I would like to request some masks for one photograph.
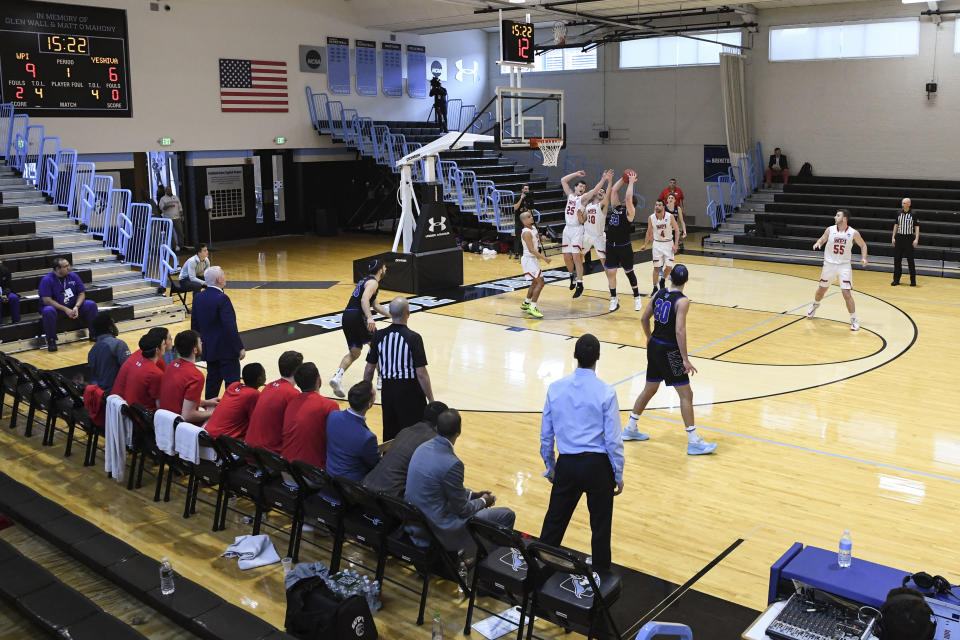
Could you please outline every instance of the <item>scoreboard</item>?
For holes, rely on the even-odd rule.
[[[535,63],[534,40],[534,24],[523,22],[515,22],[508,20],[501,20],[502,62],[531,66]]]
[[[126,10],[19,0],[13,2],[2,0],[0,4],[0,102],[13,103],[15,112],[35,116],[70,117],[132,117]]]

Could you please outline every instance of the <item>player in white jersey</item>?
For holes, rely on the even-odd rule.
[[[533,216],[530,211],[526,211],[519,216],[524,228],[521,232],[522,250],[521,264],[526,279],[532,281],[526,299],[520,308],[535,318],[542,318],[543,314],[538,309],[536,303],[545,283],[539,264],[540,259],[549,264],[551,259],[544,255],[541,248],[541,237],[533,223]]]
[[[858,231],[849,226],[850,212],[845,209],[839,209],[835,215],[835,225],[827,228],[822,236],[813,245],[814,251],[824,247],[824,262],[814,302],[806,315],[809,319],[814,317],[822,299],[834,280],[839,280],[842,295],[850,315],[850,330],[855,331],[860,329],[855,310],[855,302],[852,296],[852,277],[851,256],[854,242],[861,248],[861,266],[866,267],[868,263],[868,253],[867,246]]]
[[[663,287],[665,282],[674,266],[674,260],[680,235],[680,230],[674,217],[665,211],[665,202],[661,199],[657,199],[655,206],[655,213],[650,215],[648,219],[648,226],[644,242],[640,250],[644,251],[648,243],[652,245],[653,268],[652,273],[653,288],[651,296],[655,295],[659,286]],[[661,266],[664,272],[661,277]]]
[[[586,175],[584,171],[578,171],[567,175],[560,179],[564,193],[569,197],[565,210],[565,224],[562,237],[562,249],[565,264],[571,276],[570,289],[575,291],[572,297],[577,298],[583,294],[583,273],[582,248],[584,228],[583,224],[586,217],[585,206],[612,175],[612,170],[607,170],[603,175],[600,181],[592,190],[586,192],[586,181],[579,179],[572,189],[568,183],[575,178],[580,178]]]
[[[608,182],[605,188],[601,188],[585,208],[584,233],[582,245],[582,257],[584,261],[589,254],[591,248],[595,249],[602,266],[605,266],[606,255],[605,251],[606,243],[605,225],[606,215],[610,200],[607,191],[610,186]]]

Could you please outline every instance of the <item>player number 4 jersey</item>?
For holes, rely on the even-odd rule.
[[[839,231],[836,225],[829,228],[829,236],[824,248],[824,261],[833,264],[849,264],[851,261],[851,255],[854,244],[854,239],[855,230],[848,226],[843,232]]]
[[[566,225],[571,227],[582,226],[582,223],[579,221],[578,214],[583,208],[580,196],[572,194],[568,196],[568,200],[565,211],[565,221]]]
[[[653,229],[653,239],[656,241],[673,241],[673,231],[671,223],[672,218],[670,214],[666,213],[662,219],[658,218],[656,214],[649,215],[649,223]]]

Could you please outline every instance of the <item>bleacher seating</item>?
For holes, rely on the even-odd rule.
[[[114,188],[112,176],[97,173],[93,163],[77,162],[77,151],[60,149],[59,138],[44,136],[44,127],[29,124],[29,118],[6,104],[0,106],[0,213],[0,257],[13,275],[13,290],[20,296],[21,322],[0,325],[0,339],[7,354],[39,346],[33,339],[40,335],[38,281],[50,271],[54,257],[66,256],[87,288],[87,298],[96,302],[102,310],[109,310],[120,330],[180,321],[185,314],[168,298],[157,294],[157,287],[167,285],[169,273],[177,267],[177,258],[170,249],[171,223],[161,218],[151,218],[149,206],[131,203],[130,190]],[[57,322],[59,343],[87,338],[87,329],[80,321],[63,318]]]
[[[444,185],[444,199],[449,203],[458,205],[463,214],[460,224],[466,224],[472,219],[474,224],[503,235],[513,235],[515,222],[513,206],[523,186],[528,184],[536,206],[537,222],[543,226],[562,225],[566,198],[559,184],[559,175],[553,176],[538,167],[534,170],[539,154],[535,151],[527,152],[527,164],[498,150],[474,148],[447,151],[440,154],[437,172]],[[373,158],[377,163],[396,172],[395,161],[417,148],[442,136],[443,132],[437,125],[427,122],[403,121],[373,121],[358,114],[350,115],[339,101],[330,101],[326,94],[314,92],[307,86],[306,95],[313,125],[318,134],[355,148],[361,156]],[[461,105],[458,100],[448,103],[448,122],[452,130],[470,127],[477,110],[474,105]],[[565,155],[562,164],[564,174],[584,169],[588,180],[598,180],[603,169],[574,155]],[[469,130],[474,133],[489,133],[494,126],[493,115],[484,112]],[[416,170],[413,177],[416,182],[424,179],[423,170]],[[463,179],[457,179],[456,170],[464,173]]]
[[[890,241],[895,216],[903,197],[911,197],[913,210],[920,221],[921,241],[916,251],[916,259],[942,263],[960,262],[960,182],[929,180],[909,180],[816,176],[808,178],[792,178],[755,219],[754,232],[735,236],[736,244],[777,248],[808,250],[825,228],[833,224],[833,217],[837,209],[845,208],[851,211],[851,226],[859,231],[868,245],[870,256],[892,256],[895,251]]]

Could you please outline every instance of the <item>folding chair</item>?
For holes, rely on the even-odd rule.
[[[217,489],[217,502],[215,508],[215,515],[220,513],[222,493],[219,488],[223,471],[225,455],[212,437],[204,431],[200,431],[198,435],[198,445],[201,451],[199,463],[195,465],[191,462],[179,459],[188,471],[188,481],[183,518],[188,518],[196,512],[196,506],[201,482]],[[213,530],[217,530],[215,517]],[[205,456],[204,451],[211,452],[210,455]]]
[[[292,461],[292,472],[302,492],[301,513],[294,523],[294,529],[290,534],[296,538],[292,556],[295,562],[298,558],[304,523],[314,527],[321,526],[328,530],[333,537],[333,546],[330,564],[330,573],[335,573],[339,570],[345,533],[344,526],[345,502],[338,487],[334,485],[331,477],[322,469],[303,461]]]
[[[518,531],[477,518],[473,518],[466,524],[479,549],[471,587],[464,634],[470,635],[475,599],[479,588],[483,588],[487,594],[510,604],[520,603],[520,617],[517,640],[522,640],[525,618],[531,597],[536,585],[536,565],[527,549],[527,542]]]
[[[291,516],[291,527],[288,546],[287,556],[292,557],[295,544],[295,533],[301,510],[302,494],[299,483],[296,482],[290,463],[280,455],[263,447],[255,447],[253,452],[256,463],[262,473],[269,478],[263,486],[263,498],[265,511],[276,510]]]
[[[333,477],[334,484],[338,486],[347,506],[347,511],[344,517],[344,525],[345,535],[374,551],[377,556],[375,579],[382,585],[387,555],[387,538],[402,522],[385,512],[377,494],[367,489],[360,484],[343,477]]]
[[[610,626],[610,631],[615,638],[621,637],[609,609],[621,594],[622,586],[619,576],[611,572],[605,572],[601,575],[596,574],[584,555],[578,552],[550,546],[540,542],[532,542],[527,548],[535,562],[539,562],[548,572],[553,571],[533,593],[532,615],[539,615],[568,629],[586,630],[587,640],[601,636],[593,634],[598,625],[597,617],[604,617]],[[533,624],[528,626],[528,640],[532,635]]]
[[[132,434],[130,448],[132,454],[127,485],[128,490],[142,487],[142,477],[146,460],[149,455],[158,464],[164,454],[157,449],[153,425],[153,413],[142,406],[136,403],[122,407],[122,411],[132,422]],[[159,501],[159,481],[155,493],[154,501]],[[162,474],[158,474],[159,479]]]
[[[268,478],[264,476],[255,464],[253,449],[241,440],[223,435],[215,438],[224,458],[224,467],[221,473],[218,495],[219,512],[215,514],[215,530],[224,530],[228,503],[231,492],[246,498],[254,503],[256,510],[253,523],[253,535],[259,535],[263,508],[263,487]]]
[[[465,593],[472,595],[472,591],[459,574],[453,557],[442,545],[431,530],[427,519],[420,509],[410,503],[381,493],[379,499],[385,513],[403,524],[413,524],[424,531],[429,543],[426,547],[415,544],[402,525],[387,537],[386,543],[388,554],[411,566],[422,579],[422,585],[418,615],[416,625],[422,625],[431,575],[436,575],[458,583]]]
[[[178,278],[175,280],[171,275],[169,282],[170,286],[170,298],[177,297],[182,305],[186,313],[190,315],[191,311],[187,303],[187,296],[191,290],[183,287]]]

